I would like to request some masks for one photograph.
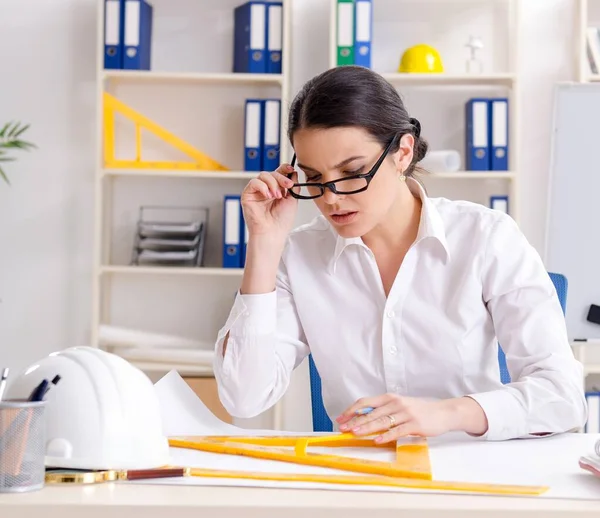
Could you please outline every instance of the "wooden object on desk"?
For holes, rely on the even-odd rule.
[[[216,379],[213,377],[208,376],[202,377],[190,377],[192,376],[183,378],[196,394],[213,414],[223,421],[230,424],[233,424],[233,419],[224,408],[220,401]]]

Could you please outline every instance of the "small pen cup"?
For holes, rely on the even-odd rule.
[[[0,493],[9,493],[35,491],[44,487],[45,473],[45,401],[31,402],[23,400],[0,401]]]

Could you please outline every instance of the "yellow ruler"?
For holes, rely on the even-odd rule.
[[[389,476],[431,480],[431,469],[426,439],[416,438],[407,444],[392,442],[389,446],[396,448],[396,460],[389,462],[305,451],[308,445],[317,446],[357,446],[375,446],[373,440],[358,439],[350,434],[338,434],[340,435],[302,437],[298,436],[284,437],[264,437],[258,438],[227,436],[196,436],[170,437],[169,444],[173,447],[192,449],[216,453],[235,455],[329,468],[347,471]],[[294,449],[287,449],[281,446],[292,446]]]
[[[427,480],[410,478],[399,478],[376,476],[344,475],[293,474],[287,473],[270,473],[189,468],[189,474],[196,477],[234,479],[257,480],[284,482],[305,482],[329,484],[369,486],[392,487],[398,488],[447,491],[496,495],[537,496],[546,492],[549,488],[545,486],[510,485]]]
[[[314,446],[341,447],[374,447],[388,449],[396,449],[396,443],[392,442],[379,445],[373,441],[373,437],[360,437],[350,433],[342,433],[338,434],[303,436],[284,435],[264,436],[208,436],[213,440],[217,440],[223,442],[234,442],[242,444],[252,444],[268,446],[292,447],[296,448],[298,444],[304,444]],[[188,438],[195,441],[198,437],[192,436]],[[181,437],[173,438],[174,439],[181,439]]]
[[[167,130],[147,117],[136,111],[110,94],[105,92],[103,99],[104,155],[105,168],[152,169],[172,169],[225,171],[229,169],[201,152],[191,145]],[[142,142],[141,129],[146,129],[170,145],[189,157],[191,161],[187,162],[171,161],[152,161],[142,160],[141,154]],[[135,125],[136,147],[135,160],[124,160],[116,159],[115,152],[115,113],[119,113],[132,121]]]

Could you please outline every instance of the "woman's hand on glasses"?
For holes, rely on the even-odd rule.
[[[297,207],[297,200],[288,195],[287,191],[296,180],[296,173],[292,167],[287,164],[282,164],[275,172],[262,172],[248,183],[241,195],[241,202],[245,220],[250,236],[262,234],[275,234],[283,238],[289,233],[294,223]],[[292,179],[288,178],[288,174],[293,174]]]

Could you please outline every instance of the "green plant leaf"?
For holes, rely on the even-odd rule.
[[[0,166],[0,176],[9,186],[10,184],[10,182],[8,178],[2,168]]]
[[[0,138],[4,138],[5,134],[9,127],[11,123],[9,122],[4,125],[0,131]]]
[[[13,135],[15,139],[16,138],[17,138],[25,131],[30,127],[30,124],[27,124],[23,126]]]
[[[0,147],[6,148],[10,148],[27,149],[34,146],[30,143],[25,141],[17,140],[11,140],[13,141],[8,141],[2,144],[0,144]]]

